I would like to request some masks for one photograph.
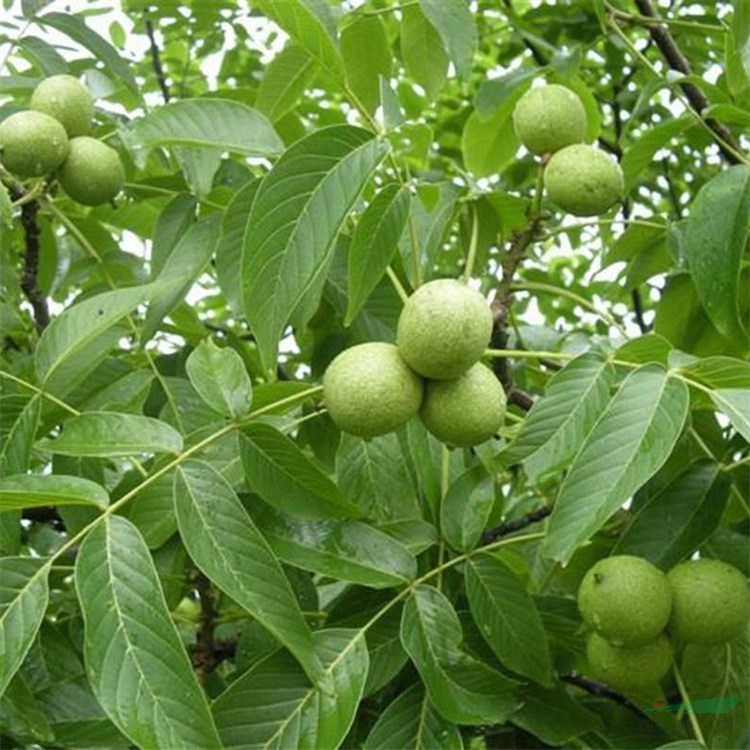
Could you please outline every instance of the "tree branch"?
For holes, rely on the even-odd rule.
[[[670,68],[687,76],[692,74],[692,69],[688,60],[680,49],[668,28],[659,22],[662,20],[653,6],[651,0],[633,0],[642,15],[650,19],[654,19],[656,23],[646,25],[647,30],[658,47]],[[704,116],[704,112],[709,106],[709,101],[700,89],[692,83],[685,82],[680,85],[690,105],[711,130],[718,136],[718,146],[725,159],[732,164],[740,163],[737,153],[741,152],[741,148],[728,128],[714,118]]]
[[[201,619],[195,644],[192,650],[192,663],[200,681],[203,682],[220,661],[216,657],[216,646],[214,639],[215,620],[218,614],[215,608],[215,593],[208,578],[199,572],[194,579],[195,586],[199,596],[201,611]]]
[[[165,74],[162,65],[159,48],[156,42],[153,25],[150,19],[146,18],[145,23],[146,31],[150,44],[150,51],[153,69],[165,103],[169,102],[171,97],[169,87],[167,83]]]
[[[602,683],[590,679],[575,672],[558,675],[561,681],[578,687],[593,695],[606,698],[615,702],[633,712],[641,718],[648,720],[650,718],[646,714],[621,693]]]
[[[25,240],[24,268],[20,284],[22,289],[32,306],[36,326],[40,332],[49,324],[50,319],[46,297],[37,286],[37,279],[39,266],[40,232],[37,222],[39,203],[35,199],[23,205],[21,211],[21,222],[24,230]]]
[[[482,534],[481,541],[483,545],[490,544],[503,537],[511,534],[548,517],[552,511],[552,506],[543,506],[533,511],[532,511],[517,519],[505,522],[494,528],[486,531]]]

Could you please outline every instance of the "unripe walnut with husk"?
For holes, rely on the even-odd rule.
[[[665,628],[671,614],[671,593],[665,574],[645,559],[629,555],[618,555],[600,560],[588,570],[580,586],[578,596],[579,607],[585,622],[602,636],[617,644],[636,645],[648,642],[657,637]]]
[[[87,136],[71,138],[69,154],[60,168],[57,175],[60,184],[66,194],[75,201],[84,205],[95,206],[112,200],[121,190],[125,179],[124,171],[118,154],[115,150],[98,140]]]
[[[354,346],[340,353],[328,367],[323,378],[324,402],[333,421],[341,430],[362,437],[374,437],[399,428],[417,414],[423,398],[423,380],[411,370],[401,357],[396,346],[386,343],[373,342]]]
[[[585,139],[587,127],[586,112],[581,98],[567,87],[555,84],[551,84],[532,89],[523,95],[516,105],[513,114],[514,129],[519,140],[528,150],[537,155],[553,153],[568,145],[582,143]]]
[[[731,639],[747,624],[750,617],[750,597],[747,578],[735,568],[721,561],[712,559],[703,559],[679,564],[668,573],[667,578],[672,591],[673,607],[669,630],[674,637],[689,643],[706,644],[717,644]]]
[[[502,424],[506,407],[506,397],[502,385],[492,371],[482,364],[478,363],[456,379],[428,381],[425,388],[425,397],[420,413],[421,418],[428,431],[444,443],[454,446],[471,446],[484,442],[493,436]]]
[[[481,357],[489,342],[493,324],[491,311],[486,300],[479,292],[454,279],[440,279],[423,284],[409,297],[399,318],[397,333],[397,345],[402,356],[413,370],[425,377],[436,379],[453,379],[465,372]]]
[[[578,216],[590,216],[601,215],[622,198],[624,187],[623,173],[618,163],[608,155],[593,146],[584,143],[568,146],[557,152],[550,158],[544,173],[544,184],[550,198],[555,204],[568,213]]]
[[[56,170],[67,156],[69,149],[69,141],[64,127],[54,118],[44,113],[33,111],[23,111],[11,115],[0,123],[0,161],[9,172],[22,179],[44,176]]]
[[[87,135],[91,129],[94,113],[94,100],[89,90],[74,77],[66,74],[62,74],[49,77],[39,83],[32,94],[30,106],[32,110],[42,112],[55,118],[63,125],[69,137]]]
[[[645,644],[634,646],[616,646],[594,632],[589,639],[587,646],[587,658],[593,676],[615,689],[626,692],[632,692],[653,686],[661,681],[668,671],[672,663],[674,654],[672,644],[664,634]]]

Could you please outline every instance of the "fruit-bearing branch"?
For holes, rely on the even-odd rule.
[[[24,293],[32,306],[34,319],[37,327],[40,332],[49,324],[50,320],[47,299],[38,286],[39,255],[40,249],[40,232],[37,220],[39,205],[37,200],[31,200],[22,204],[21,211],[21,222],[24,232],[25,242],[24,265],[20,285]]]

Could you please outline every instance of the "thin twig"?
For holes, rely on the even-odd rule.
[[[153,69],[165,103],[169,103],[171,96],[165,73],[162,65],[159,48],[156,42],[153,25],[150,19],[146,18],[145,22],[146,30],[150,45],[150,51]]]

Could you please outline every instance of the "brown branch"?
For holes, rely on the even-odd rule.
[[[649,720],[648,716],[625,696],[621,693],[614,690],[605,684],[592,680],[576,672],[571,672],[559,675],[559,679],[563,682],[576,686],[595,696],[606,698],[615,702],[636,714],[641,718]]]
[[[20,284],[23,291],[31,304],[36,325],[40,333],[49,323],[50,319],[46,297],[37,286],[37,279],[39,266],[40,232],[37,222],[39,203],[35,200],[23,204],[21,214],[21,223],[24,229],[25,241],[24,268]]]
[[[524,391],[515,386],[513,387],[508,395],[508,402],[517,406],[525,411],[529,411],[534,404],[534,399]]]
[[[709,100],[695,84],[683,81],[680,85],[691,107],[713,132],[718,138],[717,144],[724,158],[731,164],[737,164],[741,162],[736,152],[741,152],[741,148],[728,128],[714,118],[710,117],[705,117],[704,112],[709,106]],[[687,76],[692,75],[692,69],[688,60],[680,49],[668,28],[662,24],[656,23],[645,26],[670,68]],[[661,19],[652,4],[651,0],[634,0],[635,4],[642,15],[657,22]]]
[[[494,528],[486,531],[482,534],[481,541],[483,545],[490,544],[503,537],[507,536],[528,526],[538,522],[549,516],[552,511],[552,506],[543,506],[514,520],[505,522]]]
[[[518,18],[511,0],[503,0],[505,6],[508,12],[506,15],[509,21],[515,25],[518,32],[524,45],[529,51],[537,64],[542,67],[546,66],[550,62],[547,58],[536,45],[532,42],[518,25],[517,22]]]
[[[159,48],[156,42],[153,25],[150,19],[146,18],[145,23],[147,36],[149,37],[152,66],[165,103],[169,103],[170,99],[170,92],[165,73],[162,65]]]

